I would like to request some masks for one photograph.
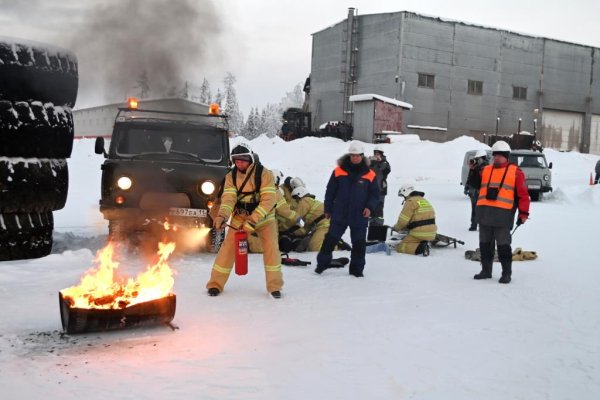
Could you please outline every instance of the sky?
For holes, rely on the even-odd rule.
[[[470,202],[459,183],[464,152],[486,146],[467,136],[445,143],[421,142],[415,135],[403,135],[382,146],[391,165],[384,214],[387,225],[396,222],[403,203],[396,194],[401,184],[412,183],[434,206],[439,232],[463,240],[465,245],[432,248],[430,257],[385,252],[366,254],[365,278],[350,277],[347,268],[314,274],[316,253],[294,253],[290,256],[313,263],[306,267],[283,267],[284,285],[281,300],[272,299],[266,291],[261,254],[250,254],[248,275],[231,275],[221,296],[208,297],[205,288],[215,255],[204,253],[170,257],[169,263],[176,272],[173,291],[177,297],[174,332],[165,326],[63,336],[57,291],[77,284],[84,273],[94,266],[95,251],[106,244],[107,224],[98,209],[103,157],[94,153],[94,139],[75,140],[73,154],[69,161],[69,194],[65,208],[54,213],[54,253],[39,259],[0,262],[0,385],[4,399],[118,400],[128,399],[276,400],[332,399],[491,400],[596,400],[600,398],[600,335],[598,245],[600,185],[588,186],[589,174],[600,157],[576,152],[544,151],[552,167],[553,193],[545,194],[542,201],[531,203],[529,220],[512,234],[513,246],[538,253],[538,260],[513,262],[512,283],[499,285],[500,264],[494,263],[493,280],[475,281],[472,276],[480,271],[480,263],[464,259],[464,252],[478,247],[478,232],[469,232]],[[309,191],[322,201],[327,181],[337,158],[346,152],[349,144],[333,138],[305,138],[289,142],[261,136],[250,143],[266,166],[303,179]],[[134,251],[116,254],[121,267],[134,275],[144,270],[145,264]],[[349,252],[335,251],[335,257],[349,256]],[[364,144],[369,155],[376,145]]]
[[[198,84],[206,77],[216,92],[228,70],[237,78],[236,89],[241,110],[246,116],[251,107],[262,107],[267,103],[276,103],[298,83],[303,83],[310,72],[311,34],[346,19],[348,7],[355,7],[359,15],[407,10],[438,17],[600,47],[600,25],[596,24],[600,11],[600,2],[593,0],[576,0],[569,2],[532,0],[526,2],[514,0],[480,2],[473,0],[448,2],[443,0],[416,1],[372,0],[337,1],[311,0],[226,0],[218,2],[209,0],[179,0],[166,3],[159,0],[87,0],[83,2],[75,0],[36,0],[25,2],[14,0],[0,0],[0,35],[17,37],[51,43],[75,50],[80,60],[81,91],[76,108],[101,104],[106,97],[124,97],[136,91],[131,87],[110,92],[107,87],[125,77],[131,82],[142,66],[152,64],[160,75],[155,86],[169,86],[173,80],[171,76],[179,74]],[[154,59],[146,54],[158,49],[162,51]],[[173,65],[172,59],[186,65]],[[120,23],[109,24],[113,17]],[[168,36],[171,40],[161,40]]]

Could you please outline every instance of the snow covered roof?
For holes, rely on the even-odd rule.
[[[431,126],[427,126],[411,125],[407,125],[407,128],[418,129],[425,130],[444,131],[444,132],[447,131],[447,128]]]
[[[391,104],[401,107],[408,110],[412,109],[412,104],[411,104],[394,99],[379,95],[375,94],[360,94],[356,95],[349,96],[349,101],[354,102],[367,101],[375,99]]]

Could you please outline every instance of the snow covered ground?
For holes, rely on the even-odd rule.
[[[76,141],[70,168],[69,198],[65,209],[55,213],[55,247],[52,255],[38,260],[0,262],[0,389],[6,399],[280,399],[590,399],[600,399],[600,274],[598,265],[600,186],[587,186],[598,156],[545,151],[553,165],[554,192],[531,206],[531,219],[514,234],[513,246],[539,252],[538,260],[513,263],[513,283],[498,285],[500,265],[495,263],[494,280],[474,281],[471,276],[479,271],[479,263],[465,260],[464,250],[477,248],[478,232],[468,232],[470,205],[459,184],[463,152],[484,146],[466,136],[445,144],[425,142],[408,135],[384,147],[392,167],[385,213],[386,223],[394,224],[402,204],[396,193],[402,183],[414,183],[435,206],[440,232],[467,242],[457,248],[434,248],[430,256],[368,254],[364,280],[350,277],[347,270],[328,270],[320,276],[313,273],[316,253],[294,254],[298,258],[314,262],[310,267],[284,267],[284,298],[272,300],[265,291],[261,255],[250,255],[250,273],[242,278],[233,274],[223,294],[213,299],[204,294],[214,255],[188,255],[170,260],[176,275],[177,312],[174,321],[181,329],[175,331],[162,327],[83,335],[62,335],[57,292],[78,282],[82,274],[91,267],[96,250],[105,245],[107,226],[98,210],[101,156],[94,155],[92,140]],[[265,165],[304,179],[310,191],[321,198],[336,159],[344,153],[348,144],[332,138],[307,138],[291,142],[261,137],[251,143]],[[142,269],[143,263],[133,256],[122,262],[132,269]]]

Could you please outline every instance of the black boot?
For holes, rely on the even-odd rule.
[[[219,295],[220,294],[220,290],[218,288],[210,287],[207,292],[208,296],[214,297]]]
[[[512,268],[512,250],[510,245],[502,245],[498,247],[498,252],[499,260],[502,266],[502,275],[498,283],[507,284],[511,282]]]
[[[471,231],[476,231],[477,229],[477,225],[475,224],[471,224],[471,225],[468,230]]]
[[[481,261],[482,269],[479,274],[474,275],[474,279],[478,280],[485,279],[489,279],[492,277],[493,261],[494,255],[493,246],[493,242],[481,242],[480,245]]]

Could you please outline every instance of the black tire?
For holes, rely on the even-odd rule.
[[[23,101],[13,102],[5,100],[0,100],[0,156],[32,158],[66,158],[70,157],[73,145],[74,133],[72,111],[67,107],[54,106],[50,103],[43,104],[39,101],[27,102]]]
[[[209,237],[210,243],[208,247],[208,251],[212,253],[218,253],[219,249],[220,249],[221,245],[225,238],[225,231],[224,229],[220,230],[216,230],[215,228],[211,228],[209,235]]]
[[[537,192],[538,191],[534,192],[530,192],[530,195],[531,201],[539,201],[541,198],[541,192]]]
[[[12,214],[8,213],[0,214],[0,261],[4,261],[26,259],[43,257],[49,254],[52,248],[53,217],[52,212],[43,212],[41,213],[16,213]]]
[[[109,220],[109,226],[108,228],[109,232],[108,236],[108,240],[112,242],[123,242],[127,241],[130,233],[131,233],[128,227],[126,222],[122,220]]]
[[[78,86],[78,68],[76,56],[70,51],[43,44],[38,44],[8,41],[0,39],[0,100],[19,101],[29,101],[36,100],[57,105],[73,107],[76,101]]]
[[[52,211],[62,209],[66,203],[68,191],[68,166],[65,159],[36,159],[0,158],[0,213],[28,213]]]

